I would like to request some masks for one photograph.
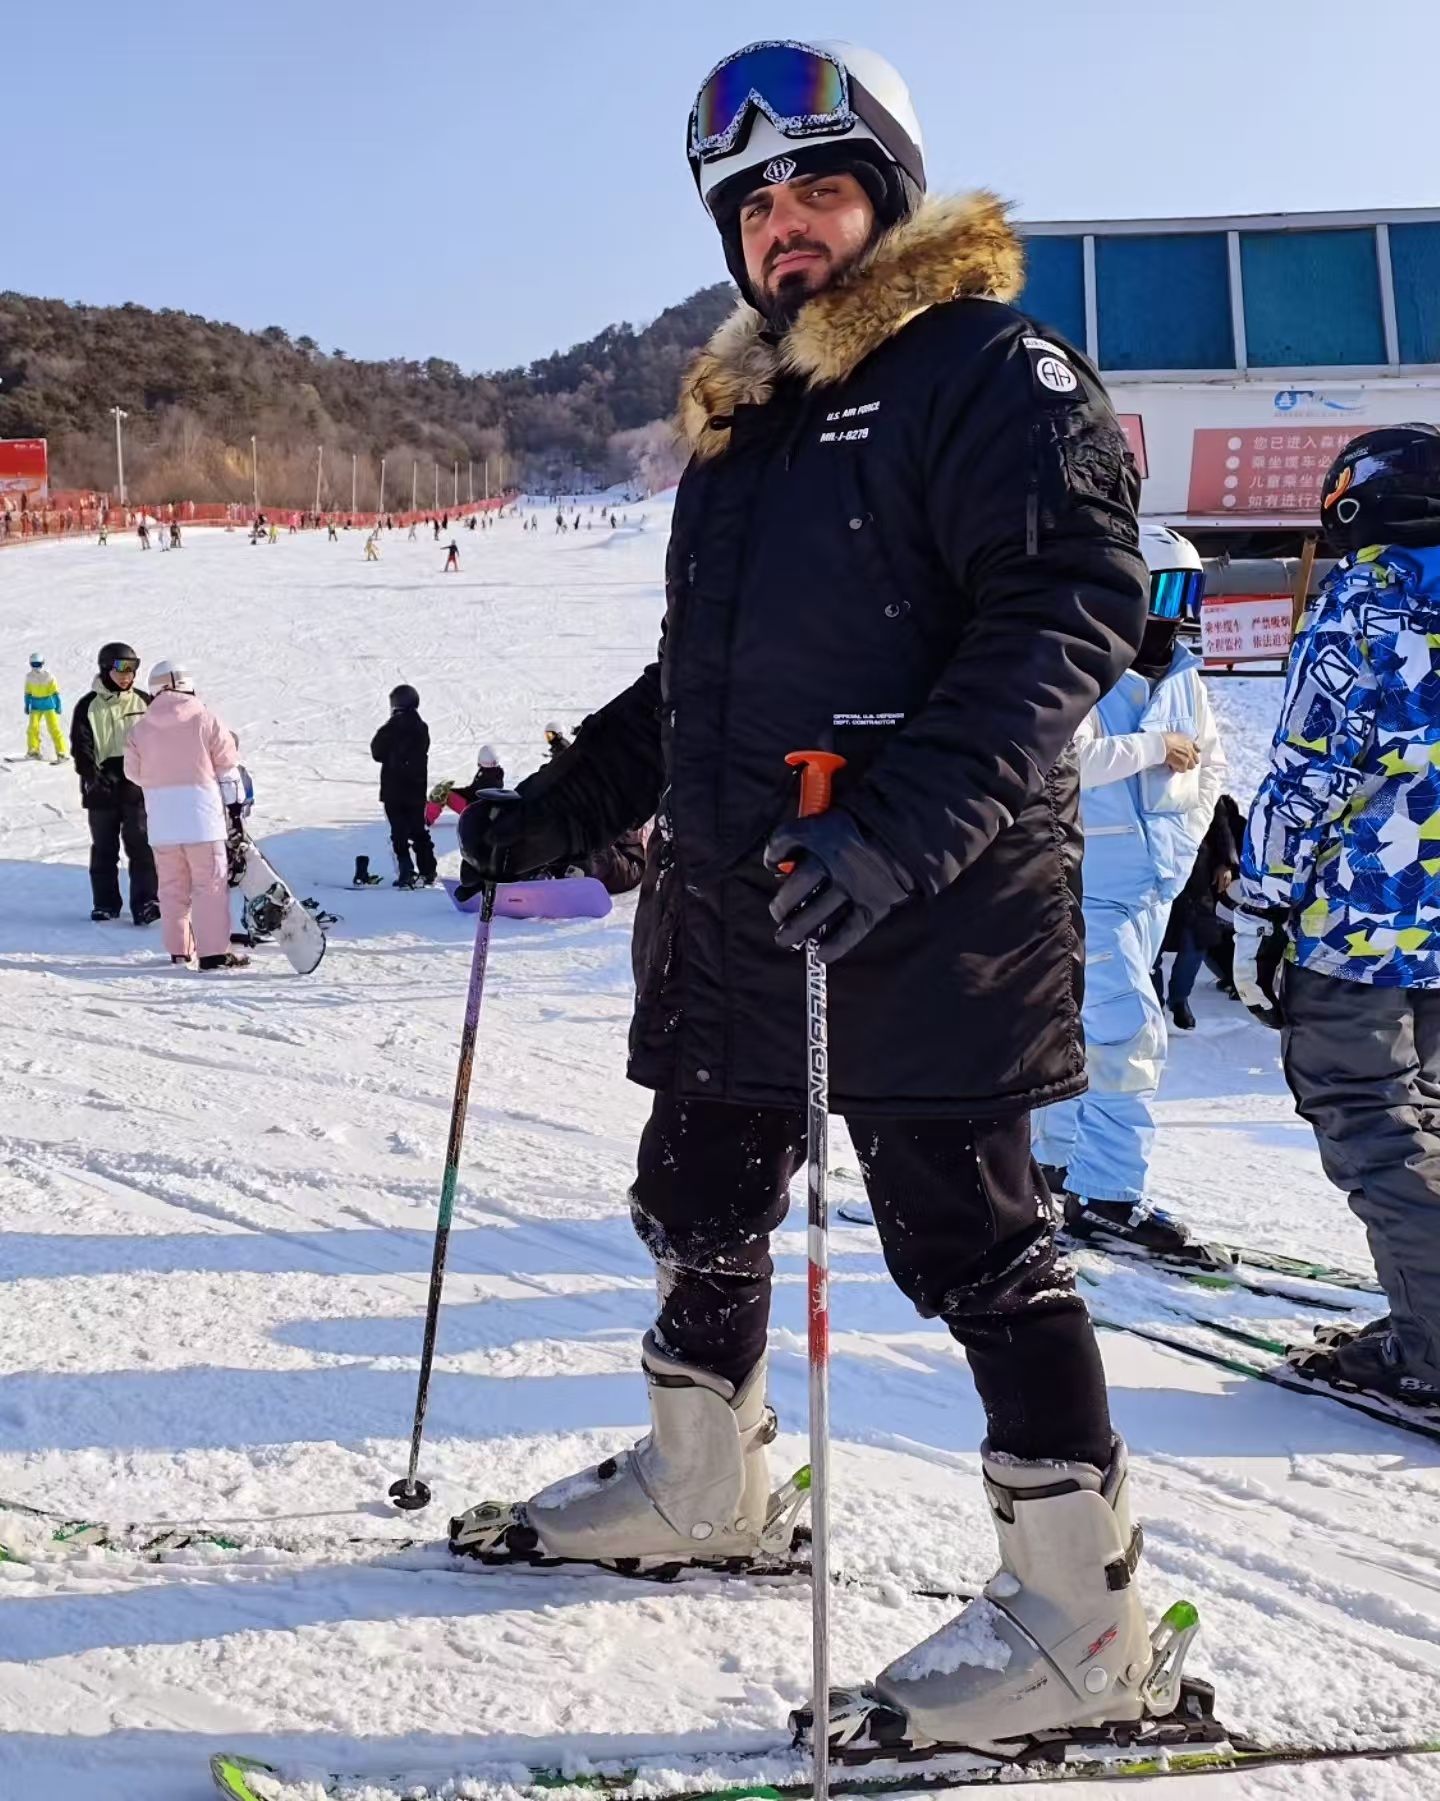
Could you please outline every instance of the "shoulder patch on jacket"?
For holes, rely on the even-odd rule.
[[[1030,358],[1032,373],[1037,385],[1044,391],[1055,394],[1068,394],[1078,391],[1080,379],[1070,362],[1068,354],[1063,348],[1041,337],[1025,335],[1021,341]]]

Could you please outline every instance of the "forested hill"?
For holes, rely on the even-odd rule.
[[[733,290],[724,282],[701,290],[638,330],[624,323],[525,368],[470,376],[446,360],[365,362],[273,326],[255,333],[174,310],[76,305],[7,292],[0,295],[0,437],[48,437],[53,487],[111,489],[115,480],[113,406],[125,409],[126,476],[131,495],[152,500],[249,498],[252,433],[263,462],[262,490],[270,505],[314,502],[318,446],[324,445],[325,504],[349,506],[352,453],[360,457],[359,504],[376,504],[380,458],[387,459],[386,502],[408,505],[413,462],[419,463],[421,501],[433,492],[433,463],[441,465],[443,499],[453,462],[477,464],[490,457],[492,480],[548,483],[623,478],[667,480],[675,457],[664,421],[674,409],[682,366],[733,305]]]

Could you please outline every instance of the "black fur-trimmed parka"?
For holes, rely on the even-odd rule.
[[[882,237],[862,265],[806,305],[780,340],[742,303],[686,375],[679,421],[693,454],[677,495],[667,562],[667,612],[659,656],[630,687],[589,719],[534,794],[577,855],[656,813],[633,944],[637,986],[629,1072],[639,1084],[750,1105],[800,1107],[805,1073],[803,958],[774,946],[764,842],[798,797],[785,753],[818,746],[845,756],[833,799],[910,872],[917,892],[829,971],[831,1105],[854,1115],[1000,1116],[1066,1097],[1085,1087],[1079,1019],[1083,966],[1073,729],[1129,664],[1143,627],[1147,578],[1136,544],[1137,473],[1097,376],[1082,356],[1007,304],[1021,284],[1022,254],[998,201],[979,195],[932,202]]]

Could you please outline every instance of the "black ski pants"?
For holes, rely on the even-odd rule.
[[[1031,1157],[1029,1115],[1003,1120],[848,1117],[889,1272],[923,1318],[941,1318],[964,1349],[986,1413],[991,1447],[1022,1459],[1077,1459],[1105,1469],[1111,1457],[1111,1429],[1103,1368],[1090,1319],[1068,1269],[1056,1261],[1052,1203]],[[657,1263],[660,1299],[656,1330],[674,1354],[739,1384],[765,1349],[772,1273],[769,1239],[787,1215],[790,1180],[805,1161],[805,1125],[802,1113],[685,1099],[658,1092],[640,1146],[631,1206],[635,1228]],[[843,1326],[844,1288],[836,1293]]]
[[[384,805],[399,876],[403,878],[418,873],[422,879],[429,881],[435,878],[437,871],[436,856],[432,839],[424,817],[424,799],[417,801],[386,801]]]
[[[130,906],[133,918],[149,903],[158,902],[158,883],[152,850],[148,840],[146,815],[142,798],[126,798],[116,806],[91,806],[87,812],[91,841],[89,865],[93,906],[119,912],[123,907],[119,876],[119,861],[122,843],[129,870]]]

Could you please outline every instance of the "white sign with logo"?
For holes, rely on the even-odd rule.
[[[1201,609],[1202,655],[1206,664],[1286,660],[1290,649],[1292,616],[1290,596],[1284,595],[1205,598]]]

